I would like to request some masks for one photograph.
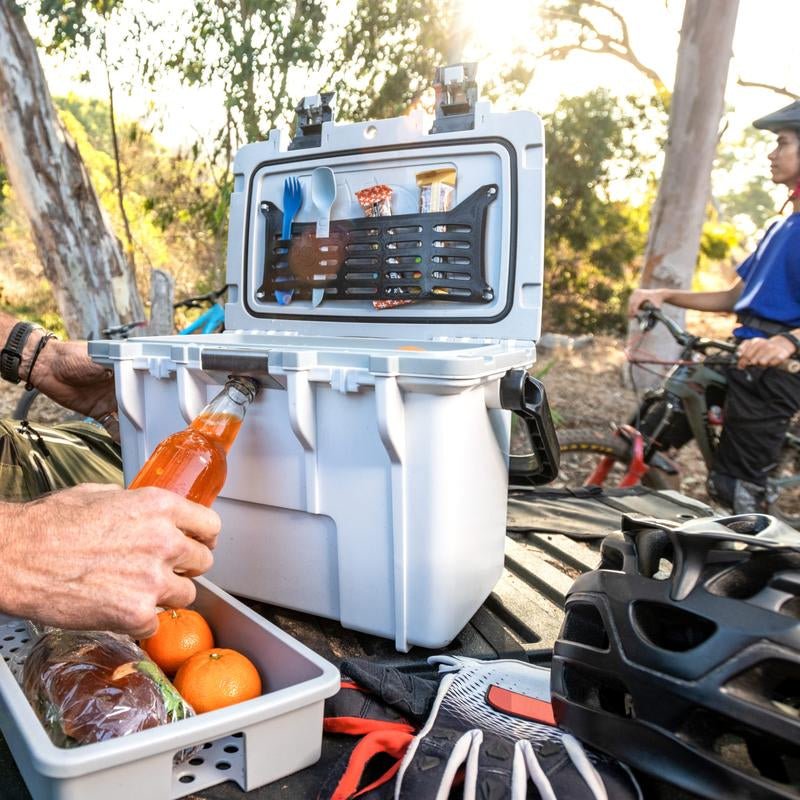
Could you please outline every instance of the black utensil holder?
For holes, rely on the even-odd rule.
[[[263,281],[257,292],[258,299],[272,299],[276,291],[292,291],[298,299],[308,299],[315,288],[324,288],[326,302],[346,300],[433,300],[488,304],[494,297],[493,289],[484,279],[484,250],[487,210],[498,194],[498,185],[490,184],[481,187],[449,211],[335,220],[330,222],[330,237],[316,239],[316,223],[292,223],[290,240],[281,239],[283,211],[267,200],[259,207],[266,220]]]

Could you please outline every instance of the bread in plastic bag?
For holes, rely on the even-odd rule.
[[[182,719],[195,714],[153,661],[130,638],[108,632],[71,631],[55,629],[44,634],[30,647],[22,669],[21,682],[23,690],[55,745],[69,747],[107,740]]]

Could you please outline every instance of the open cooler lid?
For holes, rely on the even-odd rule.
[[[279,131],[273,131],[267,141],[244,146],[235,157],[227,268],[230,300],[226,306],[226,329],[394,339],[495,341],[528,346],[539,337],[542,299],[543,223],[543,133],[540,118],[531,112],[493,113],[489,103],[476,102],[465,129],[445,130],[464,125],[434,125],[443,132],[428,132],[423,112],[387,120],[339,125],[323,121],[317,146],[286,142]],[[312,173],[321,166],[332,170],[336,187],[328,236],[317,226],[321,215],[312,198]],[[378,185],[390,187],[391,216],[367,216],[355,193]],[[291,179],[298,180],[303,203],[286,230],[283,216],[291,207]],[[419,213],[422,191],[434,207]],[[367,209],[383,210],[379,191]],[[384,301],[410,300],[414,302],[398,306]],[[454,193],[449,187],[455,173]],[[393,306],[378,310],[376,304]]]

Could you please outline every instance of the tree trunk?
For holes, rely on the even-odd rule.
[[[739,0],[686,0],[679,44],[675,84],[672,97],[664,167],[655,204],[651,216],[649,236],[640,283],[645,288],[667,287],[674,289],[690,288],[698,253],[702,227],[710,194],[710,177],[718,141],[718,135]],[[658,326],[637,348],[661,359],[674,358],[678,348],[662,326]],[[685,312],[668,305],[664,310],[682,323]],[[654,377],[637,370],[637,383],[653,383]]]
[[[153,269],[151,273],[150,316],[147,332],[147,336],[165,336],[174,334],[174,280],[170,274],[163,270]]]
[[[145,318],[133,273],[99,203],[76,145],[63,128],[54,107],[33,40],[15,3],[0,1],[0,151],[6,164],[10,182],[30,222],[38,253],[52,287],[66,327],[71,337],[85,337],[90,333],[99,334],[103,327]]]

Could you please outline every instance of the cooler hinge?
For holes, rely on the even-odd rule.
[[[475,129],[475,108],[479,95],[477,80],[477,63],[471,62],[441,67],[437,67],[434,80],[435,98],[435,119],[429,134],[445,133]]]
[[[322,92],[316,95],[304,97],[295,109],[296,114],[295,123],[295,134],[288,148],[290,150],[295,150],[319,147],[321,142],[322,123],[327,122],[333,122],[335,117],[335,92]]]

